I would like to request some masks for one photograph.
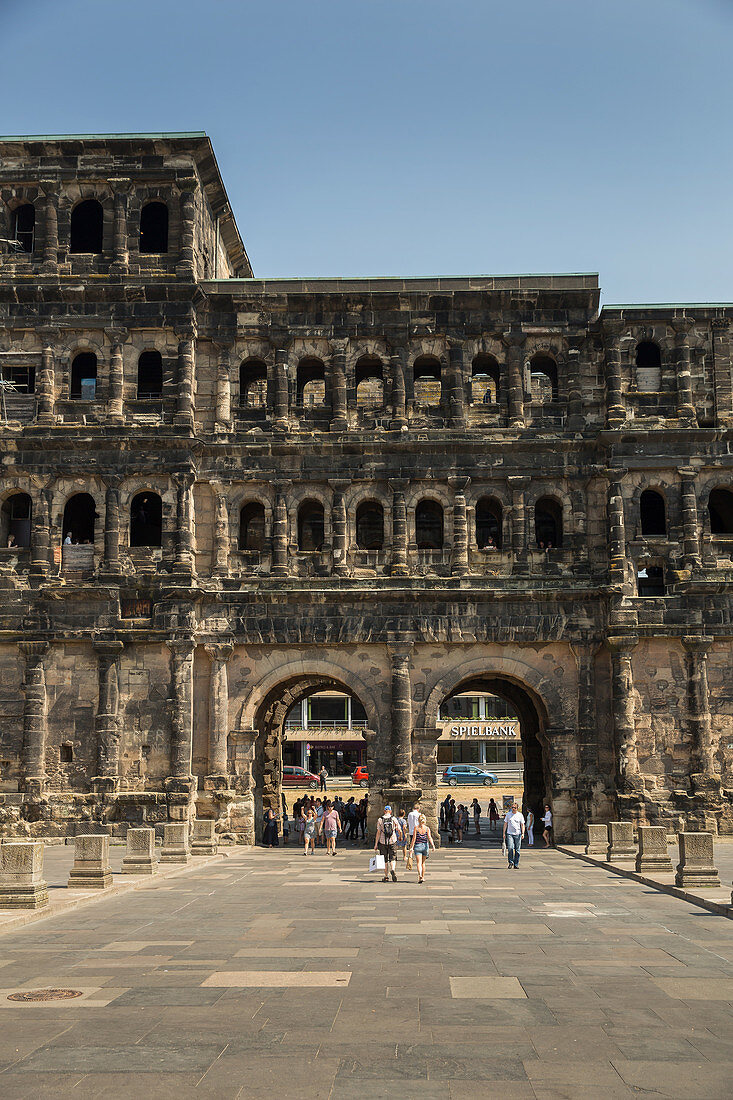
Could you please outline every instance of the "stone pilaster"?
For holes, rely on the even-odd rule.
[[[345,498],[345,491],[351,483],[345,480],[330,480],[329,485],[333,491],[331,524],[332,528],[333,560],[333,568],[335,573],[342,576],[348,575],[349,571],[347,560],[347,520]]]
[[[391,668],[391,703],[390,708],[392,731],[393,769],[392,782],[396,785],[410,785],[412,776],[412,720],[411,697],[410,662],[412,647],[411,643],[395,643],[388,646]]]
[[[22,689],[24,693],[22,759],[21,764],[23,788],[26,794],[39,795],[43,793],[47,779],[45,763],[47,732],[47,700],[45,660],[49,651],[49,643],[41,641],[20,642],[19,650],[25,658],[25,674]]]
[[[175,475],[173,479],[176,486],[176,556],[175,561],[176,571],[191,574],[195,573],[195,559],[193,539],[193,519],[192,488],[194,480],[194,473],[186,471]]]
[[[37,405],[37,423],[47,425],[53,424],[55,420],[55,359],[53,346],[45,346],[42,351],[41,366],[38,376],[36,387]]]
[[[124,648],[123,641],[105,640],[94,642],[94,649],[97,655],[98,677],[98,702],[95,720],[95,729],[97,740],[97,777],[117,780],[119,776],[120,752],[119,691],[119,660]]]
[[[348,428],[347,413],[346,358],[347,340],[332,340],[332,353],[330,363],[330,383],[331,413],[330,430],[337,432],[344,431]]]
[[[215,494],[216,508],[214,530],[214,564],[213,571],[216,576],[223,577],[229,575],[229,554],[230,550],[229,519],[226,498],[219,484],[213,482],[211,486]]]
[[[391,389],[392,415],[390,426],[393,430],[400,430],[407,427],[405,375],[405,362],[406,350],[401,346],[392,346],[390,353],[390,367]]]
[[[611,429],[616,429],[622,426],[626,419],[626,411],[622,391],[621,360],[621,340],[622,326],[618,324],[607,324],[604,329],[605,339],[605,375],[606,379],[607,427]]]
[[[582,431],[585,424],[585,419],[583,413],[582,353],[585,342],[585,336],[573,336],[568,340],[567,376],[568,398],[567,407],[566,430],[576,432]]]
[[[406,575],[408,571],[407,556],[407,519],[405,494],[409,483],[403,480],[391,479],[389,483],[392,493],[392,543],[390,572],[393,576]]]
[[[691,469],[680,469],[683,540],[683,563],[685,568],[692,569],[701,566],[701,559],[696,490],[697,472]]]
[[[287,431],[289,427],[289,396],[288,373],[288,348],[283,346],[276,346],[275,354],[273,398],[274,410],[273,428],[278,431],[283,432]]]
[[[622,482],[619,475],[614,475],[619,479],[611,481],[608,492],[609,553],[609,571],[611,584],[615,586],[623,586],[626,578],[626,546],[625,513]]]
[[[729,424],[733,415],[733,373],[731,359],[730,332],[730,321],[724,317],[712,319],[711,326],[712,354],[714,378],[715,406],[718,423],[725,425]]]
[[[45,196],[44,207],[44,231],[45,238],[43,256],[43,268],[46,273],[52,274],[58,271],[58,252],[59,248],[58,231],[58,183],[54,181],[41,181],[41,186]]]
[[[468,543],[466,491],[470,483],[470,478],[449,478],[449,484],[454,493],[453,508],[453,537],[451,571],[454,576],[462,576],[468,573],[469,564],[468,557]]]
[[[208,758],[209,776],[219,778],[228,776],[228,757],[227,753],[229,722],[228,716],[229,698],[227,663],[233,653],[233,645],[229,643],[215,643],[204,646],[211,662],[209,701],[209,727]]]
[[[128,269],[129,255],[127,216],[128,195],[127,190],[130,183],[130,179],[110,179],[109,182],[114,190],[113,225],[113,262],[110,270],[116,274],[126,274]]]
[[[687,676],[688,724],[690,733],[691,753],[691,778],[694,789],[703,789],[721,785],[715,767],[715,755],[707,673],[707,660],[713,638],[687,636],[682,639],[686,657]]]
[[[622,794],[630,793],[639,787],[639,768],[637,752],[633,675],[633,651],[638,642],[638,637],[620,637],[608,637],[607,642],[611,655],[612,691],[612,703],[619,789]]]
[[[195,643],[191,638],[178,638],[167,641],[171,656],[171,778],[186,780],[192,778],[193,710],[193,670]]]
[[[215,404],[215,429],[220,432],[227,432],[232,428],[231,400],[231,350],[229,345],[219,345],[218,351]]]
[[[522,559],[526,553],[528,540],[526,519],[525,494],[529,484],[529,479],[525,477],[512,476],[508,477],[508,484],[512,497],[511,526],[512,548],[515,559]]]
[[[176,411],[174,417],[174,422],[177,426],[193,428],[194,419],[193,412],[193,395],[195,364],[195,345],[193,331],[179,339],[178,350],[177,389]]]
[[[102,572],[117,575],[120,569],[119,553],[120,545],[119,479],[107,479],[107,486],[105,496],[104,554]]]
[[[124,337],[119,334],[114,334],[110,354],[109,383],[107,411],[108,419],[114,423],[122,423],[124,418],[123,411],[124,385]]]
[[[503,341],[507,349],[508,401],[509,427],[520,428],[525,425],[524,392],[524,371],[523,362],[526,337],[523,333],[509,332],[503,336]]]
[[[686,318],[682,318],[672,322],[676,335],[676,353],[678,408],[678,418],[691,426],[697,426],[697,417],[693,399],[691,372],[691,360],[689,340],[689,335],[693,322]]]
[[[461,428],[465,426],[465,396],[464,373],[464,351],[462,343],[455,341],[449,341],[448,416],[448,426],[452,428]]]
[[[36,579],[47,575],[51,570],[53,562],[53,549],[51,543],[51,509],[53,494],[49,488],[43,488],[33,512],[33,530],[31,560],[31,573]]]
[[[288,572],[288,520],[286,494],[292,483],[288,481],[275,483],[275,499],[273,517],[272,549],[272,574],[276,576],[285,576]]]
[[[176,270],[178,275],[192,279],[195,277],[195,193],[198,186],[198,181],[193,177],[178,182],[181,189],[180,198],[180,246],[179,259]]]

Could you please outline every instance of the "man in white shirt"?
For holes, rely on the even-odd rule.
[[[410,840],[412,839],[416,827],[417,827],[419,819],[419,805],[417,802],[408,815],[407,821]]]
[[[514,802],[511,809],[505,816],[503,827],[503,841],[506,847],[508,860],[508,869],[517,869],[519,864],[521,843],[525,830],[525,819],[519,809],[518,803]]]

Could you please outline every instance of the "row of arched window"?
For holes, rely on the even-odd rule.
[[[103,253],[104,208],[97,199],[86,199],[79,202],[71,211],[69,231],[69,253]],[[138,243],[139,253],[163,254],[168,252],[168,230],[169,216],[167,204],[159,200],[153,200],[143,206],[140,213]],[[32,203],[25,203],[15,208],[12,215],[12,226],[13,238],[22,252],[33,253],[35,249],[36,210]]]

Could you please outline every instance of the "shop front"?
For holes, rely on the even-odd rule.
[[[366,765],[366,742],[361,731],[366,727],[366,715],[359,701],[342,693],[324,692],[309,697],[292,708],[285,721],[283,748],[283,764],[303,767],[317,774],[324,765],[331,777],[348,777],[357,766]]]
[[[441,706],[439,723],[441,730],[438,746],[437,764],[439,768],[451,764],[473,764],[486,767],[501,777],[515,777],[522,771],[523,763],[520,722],[507,702],[496,696],[485,694],[465,694],[452,697]]]

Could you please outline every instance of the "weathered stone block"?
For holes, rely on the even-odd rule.
[[[215,833],[215,821],[206,819],[195,819],[193,823],[192,851],[193,855],[216,855],[218,850]]]
[[[667,832],[665,827],[657,826],[639,826],[638,832],[639,846],[639,851],[636,858],[636,869],[637,873],[650,872],[672,873],[673,869],[667,846]]]
[[[608,837],[607,862],[621,862],[635,859],[636,853],[633,836],[633,824],[629,822],[608,822]]]
[[[189,831],[187,823],[170,823],[164,825],[164,832],[163,845],[160,858],[160,863],[171,863],[186,864],[192,859],[189,844]]]
[[[112,876],[109,859],[109,839],[108,835],[88,834],[75,836],[74,864],[69,874],[68,887],[107,889],[112,883]]]
[[[714,864],[713,834],[705,832],[680,832],[678,836],[679,852],[679,862],[676,869],[675,885],[684,888],[707,887],[720,887],[721,883],[718,872]]]
[[[157,862],[154,855],[155,833],[153,828],[130,828],[127,833],[127,852],[122,864],[121,872],[127,874],[144,874],[151,875],[157,873]]]
[[[19,908],[38,909],[48,905],[48,892],[47,885],[43,878],[43,857],[44,847],[42,841],[30,841],[14,842],[3,842],[0,848],[0,909],[14,909]]]
[[[589,855],[601,855],[606,856],[608,845],[608,828],[606,824],[586,824],[587,842],[585,848],[585,853]]]

